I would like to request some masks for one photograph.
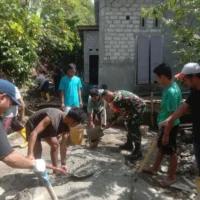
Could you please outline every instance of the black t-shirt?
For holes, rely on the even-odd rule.
[[[5,131],[1,122],[0,123],[0,160],[1,160],[8,155],[14,151],[11,146],[8,140],[6,131]]]
[[[198,144],[200,144],[200,90],[193,90],[187,99],[186,102],[190,107],[191,109],[192,120],[193,126],[194,142]]]
[[[69,128],[64,122],[64,118],[66,115],[67,114],[58,109],[52,108],[46,108],[38,111],[32,115],[31,116],[28,121],[26,125],[27,138],[28,137],[29,137],[31,132],[35,129],[38,124],[47,116],[51,119],[51,124],[41,133],[39,135],[40,138],[49,137],[54,137],[64,132],[69,132]]]

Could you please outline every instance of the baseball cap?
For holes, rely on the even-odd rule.
[[[17,105],[21,106],[21,104],[16,98],[16,89],[15,85],[10,82],[6,80],[0,79],[0,93],[6,93],[8,97],[9,96]]]
[[[200,73],[200,65],[197,63],[189,63],[185,64],[181,72],[182,73],[180,73],[174,76],[176,77],[174,78],[181,79],[187,75],[190,74],[195,74]]]

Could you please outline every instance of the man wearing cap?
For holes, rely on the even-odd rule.
[[[99,118],[98,119],[98,123],[100,126],[105,125],[106,125],[106,112],[104,104],[104,101],[101,95],[104,90],[101,89],[99,90],[95,88],[89,91],[89,95],[88,102],[87,111],[89,114],[89,123],[91,128],[95,127],[94,122],[95,117]]]
[[[16,152],[12,149],[10,144],[7,138],[7,134],[4,129],[1,122],[0,123],[0,160],[9,166],[13,168],[28,169],[32,169],[35,171],[33,172],[38,172],[39,167],[41,167],[41,165],[46,164],[43,162],[37,162],[40,160],[31,160],[20,154]],[[15,92],[16,94],[15,86],[11,83],[8,81],[0,79],[0,115],[2,115],[12,104],[21,106],[20,102],[16,99]],[[44,165],[43,167],[44,171],[41,171],[42,175],[45,175],[46,171],[46,169]]]
[[[162,141],[163,145],[167,145],[169,142],[169,134],[171,130],[176,119],[180,118],[182,116],[188,112],[191,111],[192,120],[193,126],[193,138],[194,138],[193,142],[196,161],[199,172],[199,177],[200,175],[200,120],[199,116],[200,112],[200,65],[197,63],[189,63],[185,65],[184,66],[181,72],[175,76],[175,78],[180,79],[182,79],[187,86],[191,89],[192,89],[191,93],[184,103],[168,118],[162,123],[159,125],[165,127],[164,135]]]

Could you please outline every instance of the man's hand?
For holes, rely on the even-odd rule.
[[[32,155],[28,155],[27,158],[31,160],[35,160],[35,157]]]
[[[165,145],[169,144],[169,136],[165,135],[163,135],[162,141],[162,145],[164,145],[165,147]]]
[[[61,108],[64,112],[65,110],[65,104],[63,102],[61,105]]]
[[[80,102],[80,108],[84,107],[83,106],[83,104],[81,100]]]
[[[67,166],[66,165],[62,165],[61,168],[63,170],[66,172],[68,171],[67,168]]]
[[[167,118],[166,120],[160,123],[159,125],[159,129],[163,128],[161,127],[167,128],[167,127],[169,124],[169,120]]]
[[[90,128],[94,128],[95,126],[93,122],[90,122]]]

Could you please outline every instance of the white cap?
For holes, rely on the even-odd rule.
[[[181,72],[182,73],[180,73],[174,76],[176,77],[174,78],[181,79],[185,76],[189,74],[195,74],[200,73],[200,65],[197,63],[189,63],[185,64]]]

